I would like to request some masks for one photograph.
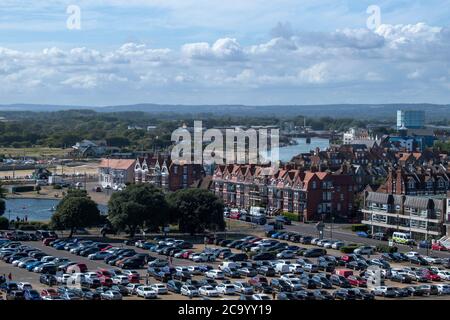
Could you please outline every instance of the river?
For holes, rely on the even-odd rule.
[[[28,218],[28,221],[49,221],[53,212],[52,208],[56,207],[60,200],[44,199],[31,199],[17,198],[15,199],[6,199],[6,210],[3,216],[11,220],[15,220],[18,216],[21,219]],[[103,213],[107,213],[107,207],[104,205],[98,205],[99,210]]]
[[[311,138],[310,143],[306,143],[306,138],[297,138],[293,139],[298,143],[295,145],[291,145],[279,148],[279,158],[282,162],[286,162],[291,160],[295,156],[301,153],[307,153],[311,150],[315,150],[317,148],[324,150],[329,147],[329,140],[321,138]]]

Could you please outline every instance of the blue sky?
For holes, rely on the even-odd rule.
[[[51,0],[47,1],[17,0],[1,0],[0,8],[0,103],[38,103],[92,105],[130,104],[143,102],[193,104],[294,104],[420,102],[449,103],[450,79],[450,62],[449,0],[346,1],[342,0],[282,0],[274,1],[252,0]],[[66,26],[68,5],[77,5],[81,11],[81,30],[69,30]],[[366,27],[368,5],[376,5],[381,9],[380,24],[373,31]]]

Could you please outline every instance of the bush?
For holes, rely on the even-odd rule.
[[[297,214],[288,212],[283,212],[282,215],[283,216],[287,218],[292,221],[299,221],[299,216]]]
[[[62,186],[58,184],[54,184],[56,185],[53,185],[53,189],[57,190],[61,190],[62,188]]]
[[[368,230],[368,226],[364,224],[354,224],[351,226],[351,230],[354,232],[358,232],[360,231],[367,232]]]
[[[361,245],[355,244],[352,244],[345,246],[340,249],[341,252],[344,253],[353,253],[354,250],[360,246]]]
[[[33,186],[15,186],[11,188],[11,192],[13,193],[18,192],[30,192],[35,190],[35,187]]]
[[[0,229],[5,230],[7,230],[9,227],[9,222],[7,218],[3,217],[0,216]]]
[[[382,253],[394,253],[398,251],[398,248],[396,247],[391,247],[387,245],[377,245],[376,247],[376,251]]]
[[[48,223],[35,221],[27,222],[17,222],[17,220],[14,224],[15,229],[26,231],[46,230],[50,229]]]

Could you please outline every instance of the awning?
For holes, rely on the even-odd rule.
[[[423,209],[428,209],[429,207],[429,203],[430,199],[425,197],[410,196],[406,196],[405,205],[405,207]]]
[[[385,193],[377,192],[369,192],[368,196],[366,200],[367,201],[384,204],[388,204],[389,194]]]

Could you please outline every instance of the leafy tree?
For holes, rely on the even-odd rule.
[[[98,209],[97,204],[79,190],[74,191],[69,191],[68,193],[61,201],[58,205],[55,212],[51,218],[51,223],[54,228],[59,229],[69,229],[70,233],[69,237],[71,237],[76,229],[79,228],[92,226],[98,223],[101,219],[100,213]]]
[[[130,185],[124,190],[113,194],[108,204],[108,219],[116,230],[127,230],[132,238],[139,227],[146,227],[154,230],[165,224],[168,220],[168,206],[163,191],[151,185],[146,184]]]
[[[191,235],[204,232],[206,229],[216,231],[221,231],[225,229],[225,222],[223,216],[223,202],[215,195],[208,190],[196,189],[182,189],[168,195],[168,200],[172,222],[178,223],[180,231],[190,233]]]
[[[9,227],[9,220],[7,218],[3,217],[0,216],[0,230],[7,230]]]

